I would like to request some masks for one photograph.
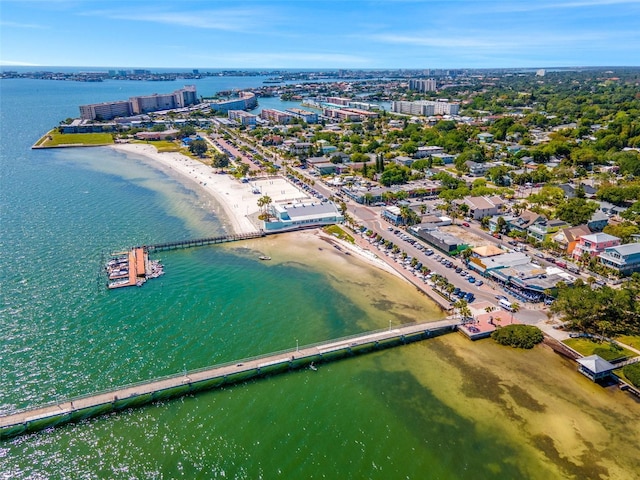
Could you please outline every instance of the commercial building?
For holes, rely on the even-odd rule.
[[[320,203],[308,203],[288,204],[284,205],[276,204],[271,205],[271,213],[274,217],[264,222],[264,227],[265,231],[289,230],[307,227],[314,227],[339,223],[344,221],[344,217],[333,202],[324,202]]]

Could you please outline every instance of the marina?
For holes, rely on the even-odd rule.
[[[150,260],[147,248],[143,247],[136,247],[126,252],[118,252],[113,254],[105,266],[108,277],[107,288],[113,289],[131,286],[142,286],[149,279],[158,277],[164,274],[164,270],[162,264],[157,260]]]

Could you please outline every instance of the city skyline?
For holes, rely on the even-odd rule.
[[[0,9],[0,66],[92,66],[178,68],[412,68],[514,68],[604,66],[636,66],[640,64],[640,32],[636,24],[640,15],[640,0],[544,0],[531,4],[519,1],[510,2],[413,0],[300,2],[283,0],[232,2],[226,1],[152,2],[133,1],[91,2],[64,0],[3,0]]]

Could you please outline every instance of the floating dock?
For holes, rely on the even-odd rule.
[[[158,277],[164,273],[162,266],[158,261],[150,261],[146,247],[136,247],[126,252],[115,252],[105,266],[108,277],[108,288],[112,289],[133,286],[142,286],[148,279]]]

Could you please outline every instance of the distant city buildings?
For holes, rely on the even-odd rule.
[[[409,89],[415,91],[424,93],[432,91],[436,91],[436,83],[435,79],[410,79],[409,82]]]
[[[110,120],[117,117],[124,117],[157,111],[174,109],[187,107],[198,103],[198,99],[195,85],[190,85],[169,94],[157,94],[146,96],[142,96],[132,97],[126,101],[107,102],[80,106],[80,115],[82,120]]]

